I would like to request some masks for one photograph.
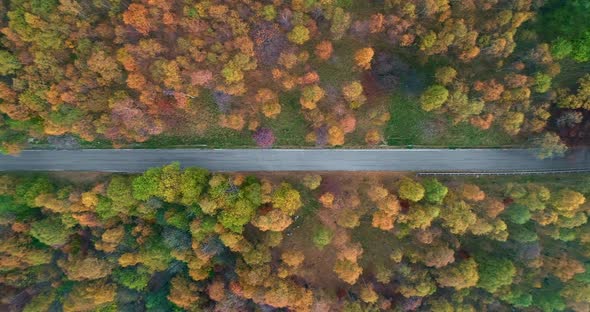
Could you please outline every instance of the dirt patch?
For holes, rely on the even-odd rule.
[[[77,185],[93,184],[94,182],[104,180],[111,175],[110,173],[96,172],[50,172],[49,175],[52,178],[59,181],[62,181]]]
[[[347,286],[333,271],[333,267],[336,260],[336,250],[331,246],[326,246],[323,250],[319,250],[313,243],[312,239],[314,231],[320,226],[317,219],[313,216],[309,216],[300,226],[295,225],[292,230],[287,230],[285,238],[281,247],[281,251],[285,250],[300,250],[304,253],[305,259],[303,264],[299,269],[296,275],[304,280],[311,287],[329,290],[335,293],[338,288]]]
[[[427,138],[434,138],[440,136],[441,134],[446,132],[446,126],[444,122],[440,120],[433,120],[425,123],[422,127],[422,137]]]
[[[69,135],[64,135],[62,136],[50,136],[47,140],[49,144],[49,148],[53,149],[66,150],[71,150],[80,149],[80,144],[78,139],[73,136]]]

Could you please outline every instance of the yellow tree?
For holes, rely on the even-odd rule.
[[[371,68],[371,62],[373,58],[374,54],[374,50],[372,48],[368,47],[356,51],[354,58],[357,66],[362,69],[366,70]]]
[[[479,279],[478,268],[474,258],[469,258],[469,259],[444,267],[436,271],[437,276],[436,280],[442,287],[452,287],[458,290],[476,286]]]
[[[302,264],[304,260],[304,256],[303,252],[294,250],[290,250],[283,252],[281,256],[281,260],[288,265],[292,267],[298,267]]]
[[[399,194],[400,198],[416,202],[420,201],[425,195],[425,190],[423,186],[419,183],[409,178],[405,178],[400,182],[399,189]]]
[[[280,114],[281,110],[281,106],[279,102],[278,96],[271,90],[266,88],[258,89],[255,99],[257,103],[261,105],[262,113],[268,118],[276,118]]]
[[[278,209],[274,209],[269,212],[262,214],[257,215],[251,222],[254,226],[258,227],[262,231],[269,231],[280,232],[284,230],[291,225],[292,221],[291,217],[287,213],[282,210]]]
[[[292,215],[302,206],[301,197],[298,191],[292,187],[292,185],[288,183],[282,183],[280,187],[272,193],[272,201],[273,207],[277,208],[281,210],[290,216]]]
[[[372,129],[368,131],[365,136],[365,142],[369,145],[376,145],[382,142],[383,140],[382,136],[379,130],[377,129]]]
[[[334,266],[333,271],[338,275],[340,279],[351,285],[355,284],[363,270],[356,262],[353,262],[346,259],[340,259],[342,260],[337,260]]]
[[[62,269],[68,278],[68,279],[73,281],[92,280],[99,279],[107,276],[111,273],[112,265],[104,260],[93,257],[85,257],[87,258],[75,259],[59,260],[58,264]]]
[[[107,283],[105,280],[100,280],[88,283],[76,283],[63,302],[63,312],[88,311],[95,311],[107,306],[115,301],[116,293],[116,285]]]
[[[316,84],[312,85],[306,86],[302,89],[302,95],[301,93],[300,103],[304,109],[312,110],[316,108],[318,102],[324,97],[325,93],[321,87]]]
[[[333,145],[331,146],[343,145],[344,143],[344,136],[345,136],[344,132],[340,127],[336,126],[333,126],[328,129],[328,144]]]
[[[301,45],[302,45],[307,42],[310,38],[310,32],[308,28],[302,25],[297,25],[291,30],[293,31],[289,32],[287,36],[289,40],[290,41],[296,44]]]
[[[354,81],[347,84],[342,87],[342,92],[345,98],[349,103],[350,107],[354,109],[358,108],[364,104],[366,100],[366,98],[363,93],[363,87],[359,81]]]
[[[195,304],[199,301],[200,297],[199,292],[201,290],[196,283],[187,278],[180,276],[175,276],[171,281],[170,292],[167,298],[173,303],[177,306],[184,309],[191,310],[195,308]]]
[[[372,285],[366,285],[362,287],[361,288],[360,293],[360,297],[363,302],[370,303],[376,303],[379,298],[378,294],[376,292],[373,288]]]

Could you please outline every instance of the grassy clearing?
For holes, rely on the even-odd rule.
[[[350,82],[356,78],[359,73],[355,73],[354,53],[360,48],[362,47],[360,43],[352,39],[343,39],[338,41],[333,42],[333,47],[334,51],[344,51],[338,55],[334,55],[327,61],[320,61],[316,58],[312,56],[312,65],[316,70],[321,79],[322,84],[334,86],[340,86],[346,82]]]
[[[391,97],[390,112],[392,117],[385,130],[385,137],[388,145],[393,146],[415,145],[449,147],[497,147],[515,144],[515,139],[506,134],[500,129],[493,127],[488,130],[482,130],[464,122],[453,126],[451,121],[441,116],[434,113],[423,111],[419,106],[415,98],[402,95],[395,95]]]
[[[361,244],[363,248],[363,255],[360,261],[360,265],[367,270],[372,271],[376,268],[374,267],[381,265],[387,267],[390,263],[390,255],[399,245],[399,241],[391,233],[372,227],[369,215],[366,215],[360,226],[356,227],[352,232],[352,240]]]
[[[440,133],[436,136],[428,138],[424,138],[422,145],[441,145],[453,147],[497,147],[511,145],[515,143],[512,137],[511,137],[500,129],[493,127],[488,130],[481,130],[465,122],[454,126],[449,125],[446,131]]]
[[[262,123],[263,126],[273,129],[276,140],[275,145],[280,146],[304,146],[309,144],[305,142],[305,137],[308,131],[306,122],[301,112],[299,101],[299,94],[295,92],[287,93],[281,95],[279,100],[281,104],[281,112],[276,119],[263,118]]]
[[[407,97],[395,95],[391,99],[390,110],[391,118],[385,130],[385,138],[389,146],[397,146],[415,144],[420,144],[422,141],[422,137],[421,133],[424,126],[427,122],[433,119],[430,114],[420,109],[416,103]]]
[[[203,136],[198,137],[160,136],[155,137],[143,143],[132,144],[134,148],[155,148],[180,146],[204,146],[212,148],[248,147],[255,145],[251,138],[244,132],[237,132],[233,130],[219,127],[213,127]]]

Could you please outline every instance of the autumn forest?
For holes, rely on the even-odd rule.
[[[562,154],[568,146],[576,146],[587,140],[590,81],[586,63],[590,59],[588,1],[528,0],[388,0],[356,1],[352,0],[226,1],[14,0],[1,4],[0,76],[0,138],[3,152],[16,153],[24,147],[53,145],[65,136],[89,147],[159,147],[204,145],[214,147],[258,146],[262,147],[414,145],[435,146],[542,146],[550,151],[542,157]]]
[[[4,175],[0,177],[0,281],[2,310],[49,311],[272,311],[283,308],[292,311],[565,311],[587,311],[590,307],[589,225],[587,221],[590,176],[549,177],[439,178],[393,173],[271,173],[254,175],[213,173],[197,168],[180,169],[178,162],[161,168],[153,168],[140,175],[121,175],[37,174]]]

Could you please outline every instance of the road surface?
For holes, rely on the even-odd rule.
[[[518,149],[363,149],[307,149],[303,150],[285,149],[225,149],[221,150],[191,149],[90,149],[86,150],[27,150],[22,152],[20,156],[0,156],[0,171],[91,171],[114,172],[140,172],[152,167],[164,165],[178,160],[183,167],[192,166],[203,167],[213,171],[407,171],[430,172],[472,172],[555,171],[571,171],[590,170],[590,149],[579,149],[572,152],[565,158],[545,160],[537,160],[530,150]]]

